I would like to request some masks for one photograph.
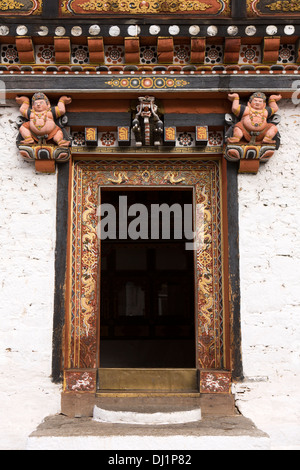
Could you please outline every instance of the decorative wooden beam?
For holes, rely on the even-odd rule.
[[[35,93],[37,89],[42,89],[45,93],[58,94],[71,94],[83,96],[90,94],[113,93],[137,93],[146,92],[155,94],[169,92],[184,93],[191,91],[205,93],[225,94],[233,89],[240,93],[248,94],[259,90],[266,93],[284,93],[285,98],[291,97],[295,90],[293,84],[297,76],[293,73],[287,74],[271,74],[267,71],[259,74],[213,74],[209,73],[201,74],[186,74],[181,76],[167,75],[143,75],[139,73],[131,74],[125,73],[121,75],[115,74],[72,74],[57,73],[54,78],[53,74],[34,73],[30,75],[30,80],[26,74],[5,73],[1,74],[1,80],[5,85],[7,96],[11,99],[20,93],[30,95]]]
[[[172,37],[158,37],[157,44],[158,63],[173,63],[174,45],[174,41]]]
[[[96,127],[126,126],[130,126],[131,122],[131,114],[122,112],[90,112],[86,113],[82,112],[80,113],[68,113],[68,125],[71,126],[87,126],[85,125]]]
[[[140,39],[137,37],[129,37],[124,39],[125,53],[125,62],[129,64],[135,63],[139,63],[140,57]]]
[[[88,40],[89,53],[90,61],[91,64],[96,63],[103,63],[104,61],[104,46],[103,37],[99,37],[93,38],[95,37],[89,37]]]
[[[224,63],[227,64],[237,64],[239,60],[240,49],[241,45],[241,38],[226,38],[225,40],[224,55]]]
[[[16,39],[16,46],[17,48],[20,61],[22,63],[32,64],[35,63],[35,58],[33,42],[31,37],[19,37],[17,38]]]
[[[71,51],[71,42],[69,37],[62,37],[60,38],[54,38],[55,52],[55,59],[57,63],[70,63]]]
[[[176,114],[171,113],[164,115],[164,122],[166,127],[173,127],[171,126],[180,127],[217,126],[224,126],[225,122],[224,114],[213,114],[215,113],[207,114]],[[199,132],[200,134],[200,127]]]
[[[205,59],[206,39],[207,38],[200,38],[196,37],[198,38],[191,38],[191,52],[190,59],[191,63],[194,63],[203,64]]]
[[[279,55],[280,39],[280,37],[275,37],[269,38],[265,37],[264,39],[263,48],[263,63],[273,64],[277,63]]]

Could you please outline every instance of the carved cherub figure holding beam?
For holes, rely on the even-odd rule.
[[[228,99],[233,102],[232,111],[240,120],[235,126],[234,129],[233,136],[227,139],[230,144],[239,143],[243,138],[249,142],[254,138],[256,143],[265,144],[275,144],[274,138],[278,132],[277,127],[273,124],[268,122],[268,119],[274,115],[278,110],[277,102],[283,97],[280,95],[271,95],[267,106],[267,96],[263,93],[257,92],[252,95],[249,100],[247,106],[240,105],[240,99],[238,93],[229,94]]]
[[[66,113],[66,109],[65,105],[71,103],[72,99],[68,97],[64,96],[60,98],[57,106],[51,107],[48,97],[43,93],[38,92],[32,97],[32,107],[30,107],[30,102],[29,98],[24,96],[16,98],[17,103],[21,105],[20,110],[22,116],[29,120],[20,127],[21,136],[25,139],[20,144],[33,144],[43,137],[48,141],[52,139],[57,145],[65,147],[70,145],[70,141],[64,139],[64,136],[61,128],[56,124],[55,120],[62,116]]]

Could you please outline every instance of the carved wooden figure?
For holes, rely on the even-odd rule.
[[[281,100],[281,95],[272,95],[269,99],[269,107],[266,106],[267,98],[264,93],[257,92],[252,95],[246,107],[240,104],[240,99],[238,93],[229,94],[228,96],[229,100],[233,102],[232,111],[240,120],[234,127],[233,136],[228,138],[228,142],[232,144],[240,142],[243,138],[247,141],[252,143],[269,144],[275,144],[274,138],[278,132],[277,126],[268,121],[278,110],[277,101]]]
[[[274,95],[270,96],[267,107],[267,98],[265,94],[260,92],[255,92],[250,98],[247,105],[241,105],[239,95],[234,93],[228,95],[229,100],[232,101],[232,109],[233,115],[226,115],[225,120],[229,127],[225,137],[226,143],[225,154],[225,158],[230,161],[239,161],[240,166],[239,171],[242,173],[257,173],[261,162],[266,162],[271,158],[280,145],[280,135],[276,124],[280,123],[280,116],[275,114],[278,110],[277,102],[281,99],[281,95]]]
[[[158,107],[155,103],[155,98],[150,96],[139,97],[139,104],[137,107],[137,112],[132,122],[133,130],[135,134],[136,138],[136,146],[141,146],[143,145],[148,146],[152,145],[157,146],[161,144],[161,137],[163,133],[163,123],[160,118],[158,114]]]
[[[16,97],[17,104],[21,105],[20,110],[22,116],[28,120],[20,128],[20,133],[24,140],[20,142],[21,144],[30,145],[43,139],[47,141],[53,140],[59,147],[67,147],[70,145],[70,141],[64,139],[63,131],[56,123],[55,121],[66,113],[65,105],[71,103],[71,98],[65,96],[61,97],[56,107],[51,107],[48,97],[43,93],[37,92],[32,99],[32,107],[30,107],[30,101],[28,97]]]

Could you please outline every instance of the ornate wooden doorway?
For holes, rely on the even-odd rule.
[[[73,391],[97,393],[106,379],[101,373],[108,369],[133,369],[145,378],[148,370],[169,369],[185,371],[192,370],[194,375],[186,381],[194,384],[198,391],[205,386],[205,374],[208,370],[219,383],[219,391],[228,391],[230,376],[229,324],[227,302],[228,294],[225,277],[227,257],[224,234],[225,220],[222,209],[224,204],[222,181],[224,174],[221,157],[208,160],[199,158],[191,159],[158,157],[145,160],[133,158],[90,161],[84,160],[73,161],[72,170],[72,206],[70,216],[70,234],[68,304],[68,313],[66,329],[65,372],[65,394]],[[99,228],[99,193],[108,202],[123,194],[136,200],[143,198],[149,200],[158,195],[162,203],[162,193],[173,202],[181,198],[182,202],[193,201],[197,248],[184,258],[188,267],[180,282],[181,293],[179,306],[167,307],[164,301],[168,286],[171,290],[172,276],[160,282],[158,271],[152,270],[156,259],[162,262],[162,256],[156,256],[161,246],[152,249],[146,244],[138,246],[144,253],[137,257],[129,256],[130,246],[137,250],[136,241],[128,243],[124,255],[124,247],[113,248],[103,240],[103,248]],[[188,318],[168,322],[168,315],[158,315],[164,311],[180,309],[182,298],[191,304],[185,311]],[[145,335],[149,341],[158,341],[159,331],[165,341],[164,348],[170,340],[169,353],[161,349],[156,359],[154,343],[145,353]],[[177,337],[179,349],[181,339],[186,339],[194,347],[187,350],[188,360],[181,362],[174,352]],[[138,264],[139,270],[148,274],[144,276],[134,276],[134,265]],[[132,344],[136,341],[136,350],[123,354]],[[126,289],[128,298],[134,296],[135,303],[126,302]],[[152,317],[148,308],[154,304]],[[119,267],[128,268],[117,272],[118,261]],[[124,346],[124,338],[132,339]],[[171,257],[172,261],[176,263],[176,257]],[[118,384],[115,389],[123,389]],[[172,327],[176,334],[172,336]]]

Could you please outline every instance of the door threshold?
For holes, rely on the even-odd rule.
[[[104,393],[137,393],[155,394],[159,393],[163,394],[172,393],[193,393],[198,392],[197,369],[165,369],[167,368],[155,369],[113,368],[100,368],[98,371],[98,383],[97,392]]]
[[[96,397],[99,398],[108,397],[112,398],[115,397],[120,398],[131,397],[135,398],[136,397],[165,397],[186,398],[200,398],[200,392],[193,391],[177,392],[160,391],[152,392],[148,392],[136,390],[121,391],[111,390],[107,390],[105,391],[96,391]]]

